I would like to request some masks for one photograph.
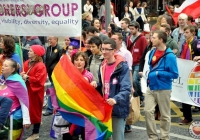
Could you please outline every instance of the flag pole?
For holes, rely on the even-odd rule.
[[[23,55],[21,41],[20,36],[18,36],[19,43],[20,49],[20,55],[21,53],[20,58],[22,62],[22,67],[21,65],[22,69],[23,73],[24,72],[23,59]]]

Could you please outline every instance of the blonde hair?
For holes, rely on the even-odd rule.
[[[161,21],[164,17],[166,19],[163,15],[160,15],[157,20],[156,25],[155,23],[156,30],[160,30],[161,22]]]
[[[188,16],[186,14],[182,13],[178,16],[178,19],[183,19],[187,20],[188,18]]]

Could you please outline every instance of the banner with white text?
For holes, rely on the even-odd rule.
[[[12,35],[21,36],[68,36],[72,37],[81,36],[81,27],[82,27],[81,23],[82,15],[81,0],[0,0],[0,34]]]
[[[200,106],[200,65],[193,61],[181,59],[178,58],[177,61],[179,73],[179,75],[178,79],[174,79],[172,85],[172,89],[171,100],[180,102],[196,106]],[[145,64],[143,75],[144,75],[141,81],[142,92],[145,93],[147,88],[147,83],[146,81],[149,69],[147,64]],[[148,62],[148,60],[146,61],[145,59],[145,62]],[[170,63],[169,61],[168,63]]]

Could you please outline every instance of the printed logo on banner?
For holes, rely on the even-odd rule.
[[[188,79],[188,87],[187,85],[188,89],[188,93],[190,98],[193,102],[199,106],[200,106],[200,65],[197,65],[191,72]]]
[[[200,121],[196,121],[192,122],[192,123],[189,127],[189,133],[192,138],[196,139],[200,139]]]

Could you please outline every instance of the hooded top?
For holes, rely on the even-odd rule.
[[[125,118],[127,117],[129,113],[129,109],[130,97],[131,89],[130,72],[129,68],[127,64],[124,60],[123,57],[117,54],[115,56],[116,61],[114,65],[115,65],[114,71],[113,72],[110,77],[109,92],[110,90],[108,98],[113,98],[116,102],[116,103],[113,107],[112,116],[115,117],[121,118]],[[107,64],[107,60],[104,60],[100,66],[99,77],[99,82],[97,88],[98,91],[104,95],[104,80],[105,68]]]

